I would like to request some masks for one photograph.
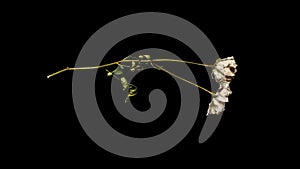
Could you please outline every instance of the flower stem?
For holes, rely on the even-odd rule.
[[[214,93],[210,91],[205,88],[194,83],[179,76],[161,67],[162,66],[154,65],[156,66],[161,70],[171,75],[172,76],[177,78],[181,80],[197,87],[207,92],[212,95],[214,95]]]
[[[200,66],[211,67],[213,67],[213,65],[206,64],[202,64],[194,62],[186,61],[182,60],[170,59],[155,59],[151,60],[123,60],[119,62],[140,62],[138,61],[143,62],[178,62],[183,63],[192,64]]]
[[[203,64],[198,63],[194,62],[186,61],[182,60],[170,59],[154,59],[151,61],[158,62],[178,62],[190,64],[194,64],[200,66],[213,67],[213,65]]]
[[[70,68],[68,67],[66,68],[51,74],[46,77],[49,78],[53,76],[61,73],[68,70],[83,70],[98,69],[106,67],[124,62],[162,62],[176,62],[183,63],[192,64],[200,66],[213,67],[213,65],[203,64],[187,61],[172,59],[162,59],[144,60],[128,60],[124,59],[119,61],[106,64],[98,66],[88,67],[84,67]],[[212,95],[214,95],[214,93],[194,83],[179,76],[163,68],[161,67],[163,66],[159,66],[156,64],[154,65],[160,69],[158,70],[161,70],[171,75],[172,76],[184,81],[201,89],[211,94]]]
[[[102,68],[113,65],[118,64],[119,64],[120,60],[119,62],[115,62],[103,65],[90,67],[84,67],[70,68],[68,67],[64,69],[51,74],[46,77],[49,78],[53,76],[68,70],[84,70],[97,69]]]

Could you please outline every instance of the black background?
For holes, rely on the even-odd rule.
[[[127,162],[133,163],[138,162],[145,162],[149,165],[153,162],[162,161],[174,164],[180,163],[195,164],[199,166],[206,165],[222,165],[229,164],[237,165],[235,161],[247,165],[254,165],[266,161],[266,156],[278,157],[278,148],[269,142],[267,138],[275,133],[263,116],[258,115],[264,106],[264,101],[258,88],[263,88],[265,84],[254,82],[255,77],[261,72],[261,65],[270,58],[265,49],[269,49],[266,43],[272,35],[272,30],[269,25],[273,23],[277,15],[273,13],[272,5],[256,4],[191,4],[165,4],[145,2],[140,2],[141,4],[75,4],[35,4],[24,7],[14,18],[18,26],[14,27],[15,33],[22,35],[18,42],[27,47],[21,48],[23,52],[28,53],[27,57],[19,60],[29,61],[35,68],[29,67],[23,72],[35,74],[34,80],[38,79],[37,83],[30,83],[28,78],[20,77],[23,84],[32,87],[22,97],[30,115],[30,120],[25,122],[21,131],[21,136],[25,144],[17,144],[20,159],[34,159],[45,164],[74,163],[74,162],[95,164],[99,166],[104,162],[108,160]],[[238,71],[231,85],[233,93],[229,98],[230,102],[226,106],[226,110],[218,127],[209,140],[202,144],[198,144],[198,137],[205,118],[206,109],[210,99],[207,93],[199,90],[203,102],[195,125],[185,139],[172,149],[167,152],[154,157],[142,159],[133,159],[121,157],[107,152],[95,144],[86,134],[79,124],[72,102],[72,72],[66,72],[50,79],[46,79],[47,75],[68,66],[73,67],[77,57],[85,42],[100,28],[111,21],[123,16],[138,12],[163,12],[176,15],[189,21],[201,29],[213,44],[221,58],[234,56],[238,66]],[[159,38],[166,40],[165,37],[155,37],[150,35],[143,43],[133,40],[127,44],[140,47],[160,47],[171,50],[173,46],[158,42]],[[128,128],[136,130],[132,132],[123,128],[120,121],[111,122],[124,133],[142,137],[146,135],[143,131],[135,129],[135,125]],[[191,67],[194,71],[198,71],[201,76],[197,77],[198,84],[209,87],[207,76],[202,68]],[[127,54],[135,50],[123,48],[122,52],[116,49],[109,54]],[[145,131],[156,133],[163,132],[157,127],[145,127]],[[184,45],[172,49],[181,54],[185,54]],[[260,59],[261,63],[253,63],[250,59]],[[164,122],[171,124],[173,117]],[[96,90],[98,96],[101,90],[99,86]],[[97,78],[101,75],[99,71]],[[158,131],[151,131],[155,128]],[[101,84],[97,80],[96,84]],[[142,104],[147,106],[146,102]],[[22,31],[18,30],[22,27]]]

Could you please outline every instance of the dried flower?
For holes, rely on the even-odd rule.
[[[229,87],[230,83],[234,77],[237,70],[236,69],[237,65],[233,57],[230,57],[222,59],[217,59],[214,65],[210,65],[192,62],[173,59],[151,59],[150,55],[139,55],[138,58],[130,56],[127,57],[122,60],[98,66],[84,67],[70,68],[68,67],[64,69],[51,74],[46,77],[49,78],[53,76],[68,70],[77,70],[98,69],[106,67],[113,65],[119,65],[116,69],[111,72],[109,70],[105,69],[107,72],[107,76],[112,76],[120,81],[124,91],[128,89],[129,92],[124,102],[128,102],[129,98],[137,94],[137,88],[135,85],[128,83],[127,79],[123,75],[123,71],[128,68],[131,72],[140,71],[144,69],[142,64],[149,65],[158,70],[162,70],[170,75],[190,84],[195,86],[207,92],[212,95],[212,99],[207,112],[207,115],[212,114],[221,114],[225,109],[225,103],[228,102],[228,96],[232,93]],[[155,63],[153,62],[174,62],[191,64],[210,67],[212,68],[212,77],[218,84],[219,82],[219,87],[216,93],[214,93],[197,84],[190,81],[171,72]]]
[[[225,109],[225,103],[228,102],[228,97],[232,92],[229,87],[230,81],[234,78],[235,74],[237,71],[236,69],[237,65],[235,61],[233,55],[232,57],[228,57],[223,59],[218,59],[214,65],[212,72],[212,78],[216,80],[217,83],[219,83],[219,87],[217,91],[213,96],[211,103],[209,105],[208,112],[207,110],[207,115],[212,114],[221,114]]]

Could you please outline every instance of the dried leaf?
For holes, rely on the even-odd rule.
[[[142,69],[144,68],[139,65],[138,65],[134,68],[138,71],[144,70]]]
[[[144,57],[148,60],[150,60],[150,55],[144,55]]]
[[[112,76],[114,74],[112,72],[108,72],[107,75],[108,76]]]
[[[109,71],[106,69],[105,69],[108,73],[107,72],[107,76],[112,76],[113,74],[113,73]]]
[[[128,95],[129,97],[134,96],[137,94],[137,87],[131,84],[129,86],[129,94]]]
[[[119,67],[117,68],[113,71],[113,74],[118,75],[124,74],[123,73],[123,72]]]
[[[128,86],[128,85],[127,81],[125,77],[122,77],[120,78],[121,84],[123,87],[123,92]]]
[[[132,66],[131,64],[132,69],[136,64],[135,61],[132,61]]]
[[[127,103],[129,99],[129,97],[135,96],[137,93],[137,87],[135,85],[129,84],[129,92],[125,100],[125,103]]]

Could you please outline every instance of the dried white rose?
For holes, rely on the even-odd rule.
[[[236,63],[233,56],[232,57],[228,57],[223,59],[218,59],[214,65],[212,72],[212,77],[218,84],[219,82],[219,87],[217,91],[213,96],[211,103],[209,105],[208,112],[207,110],[207,115],[212,114],[221,114],[225,109],[225,103],[228,102],[228,97],[232,92],[229,87],[229,85],[234,76],[235,76],[237,64]]]

